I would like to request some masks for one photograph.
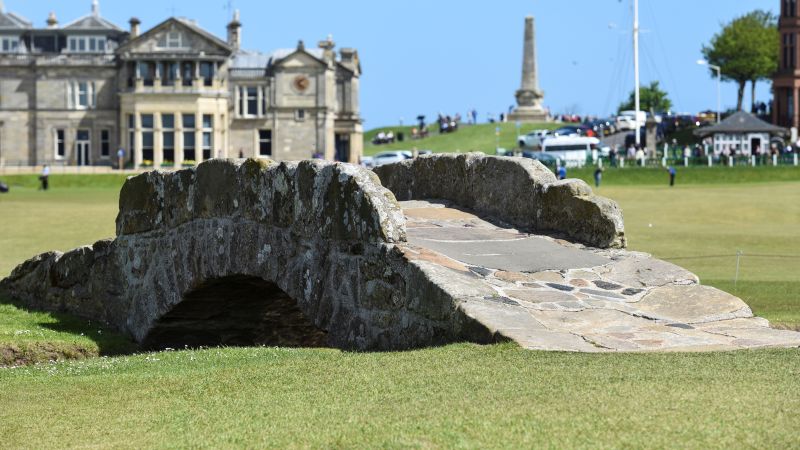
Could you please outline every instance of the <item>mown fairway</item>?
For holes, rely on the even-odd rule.
[[[171,352],[0,371],[0,432],[3,448],[113,447],[118,448],[174,447],[319,448],[441,447],[496,448],[643,448],[791,448],[797,446],[800,423],[800,358],[795,350],[703,354],[599,355],[528,352],[509,345],[495,346],[454,345],[449,347],[397,353],[345,353],[331,350],[241,349]]]
[[[597,355],[529,352],[510,345],[483,347],[465,344],[401,353],[349,353],[332,350],[276,349],[261,348],[184,351],[78,361],[0,370],[0,435],[3,448],[88,447],[438,447],[750,447],[791,448],[800,440],[800,354],[796,349],[703,354],[641,354]],[[790,170],[771,183],[775,173],[742,171],[736,182],[705,184],[703,173],[680,172],[685,182],[671,189],[659,184],[662,173],[608,172],[600,193],[618,200],[624,211],[630,248],[650,252],[695,271],[705,282],[732,291],[737,249],[743,252],[737,291],[762,317],[795,327],[800,323],[800,185]],[[0,276],[5,276],[17,263],[41,251],[68,248],[113,236],[119,180],[108,179],[91,188],[92,179],[54,177],[52,192],[36,192],[29,179],[2,177],[12,182],[12,194],[0,196],[0,213],[4,231],[0,239]],[[0,348],[26,347],[34,359],[48,356],[46,343],[65,347],[64,356],[86,356],[125,350],[124,343],[95,324],[66,317],[26,312],[9,305],[0,305]]]

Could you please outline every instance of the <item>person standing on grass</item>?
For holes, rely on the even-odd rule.
[[[594,171],[594,178],[596,187],[598,187],[599,189],[602,179],[602,177],[603,169],[599,167]]]
[[[561,165],[557,167],[557,176],[559,180],[563,180],[566,179],[567,175],[567,170],[565,166]]]
[[[671,166],[670,165],[667,169],[669,173],[670,179],[670,187],[674,186],[676,171],[675,167]]]
[[[125,152],[124,148],[120,147],[117,152],[119,170],[124,170],[124,162]]]
[[[43,167],[41,174],[39,178],[41,183],[40,189],[45,191],[48,190],[49,186],[49,178],[50,170],[49,165],[45,164]]]

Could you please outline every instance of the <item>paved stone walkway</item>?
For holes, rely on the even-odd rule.
[[[544,236],[532,235],[491,223],[467,211],[458,209],[443,201],[401,201],[407,219],[408,243],[403,249],[410,258],[436,264],[450,271],[447,285],[458,289],[464,311],[501,335],[531,349],[591,352],[616,351],[708,351],[766,347],[800,347],[800,333],[770,328],[767,320],[754,317],[751,310],[741,299],[714,288],[700,285],[695,275],[677,266],[641,253],[622,250],[600,250]]]

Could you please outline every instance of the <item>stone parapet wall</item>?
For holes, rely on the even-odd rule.
[[[120,196],[120,209],[117,219],[117,236],[130,235],[174,228],[193,220],[221,217],[254,221],[270,227],[287,227],[299,236],[366,242],[397,242],[405,240],[405,219],[392,194],[382,187],[373,173],[350,165],[311,161],[274,163],[270,160],[249,160],[233,163],[228,160],[210,160],[193,169],[171,172],[148,172],[129,179],[123,187]]]
[[[543,164],[531,159],[487,156],[480,153],[465,154],[439,154],[423,156],[416,159],[380,166],[374,169],[384,186],[391,190],[399,201],[436,198],[449,200],[459,205],[496,218],[512,225],[533,231],[562,235],[588,245],[601,248],[626,246],[622,213],[616,202],[593,194],[591,189],[584,181],[572,179],[559,181]]]

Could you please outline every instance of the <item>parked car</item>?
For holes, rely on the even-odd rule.
[[[586,130],[590,128],[583,125],[570,125],[568,126],[564,126],[560,128],[553,131],[551,136],[572,136],[572,137],[585,135]]]
[[[519,147],[524,148],[537,148],[541,147],[542,141],[544,138],[550,135],[550,130],[534,130],[524,135],[519,137],[518,141]]]
[[[526,158],[530,158],[539,161],[547,167],[553,170],[561,164],[560,160],[557,156],[552,154],[539,151],[527,150],[522,152],[522,156]]]
[[[381,152],[373,156],[373,166],[375,167],[383,165],[402,161],[408,159],[412,159],[413,157],[412,152],[408,151],[387,151]]]
[[[616,125],[619,130],[634,130],[636,127],[636,119],[638,116],[638,121],[641,127],[646,123],[647,115],[645,111],[639,111],[637,116],[637,111],[621,111],[616,119]]]
[[[557,137],[552,137],[545,140],[542,147],[542,152],[551,154],[561,160],[566,167],[581,167],[585,165],[588,157],[591,157],[595,150],[600,151],[599,147],[600,143],[599,139],[592,137],[574,137],[561,136]]]
[[[592,121],[586,124],[586,125],[591,127],[597,137],[602,137],[609,136],[617,132],[615,120],[610,118],[608,119],[600,119]]]

